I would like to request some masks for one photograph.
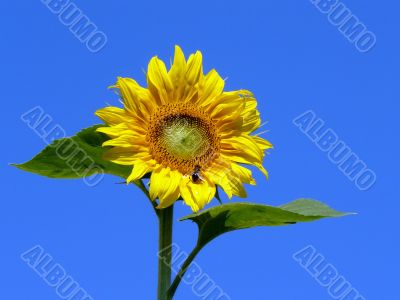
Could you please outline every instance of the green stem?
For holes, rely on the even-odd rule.
[[[192,262],[199,252],[200,252],[201,248],[198,244],[196,246],[189,255],[183,264],[179,272],[176,276],[173,282],[168,291],[168,294],[171,298],[168,299],[172,299],[176,291],[176,290],[189,267]]]
[[[172,240],[173,210],[173,206],[164,209],[158,210],[159,228],[159,242],[158,265],[158,300],[170,300],[173,298],[167,292],[169,288],[171,280],[171,276]]]
[[[139,187],[149,200],[158,218],[159,222],[159,241],[158,264],[158,300],[172,300],[172,296],[168,295],[168,290],[170,286],[171,280],[171,269],[172,247],[173,206],[163,209],[157,209],[157,203],[152,200],[146,187],[142,180],[137,180],[139,181],[134,181],[134,184]]]

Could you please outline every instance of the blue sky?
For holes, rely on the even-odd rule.
[[[342,1],[376,38],[376,45],[367,52],[360,52],[311,1],[163,1],[137,2],[117,0],[110,2],[72,2],[97,26],[99,41],[106,35],[108,41],[101,50],[81,42],[46,4],[38,1],[11,1],[3,8],[0,26],[2,41],[0,60],[3,89],[3,134],[1,152],[1,167],[2,198],[0,212],[0,234],[2,241],[0,252],[0,298],[14,300],[59,299],[54,289],[46,284],[20,257],[21,253],[39,244],[95,299],[156,299],[157,222],[149,204],[140,191],[131,186],[114,184],[121,180],[110,175],[95,187],[87,187],[82,180],[52,180],[12,168],[7,164],[28,160],[45,146],[43,140],[21,120],[20,115],[38,105],[70,135],[99,121],[93,112],[107,103],[116,104],[116,98],[107,87],[115,82],[117,76],[133,77],[143,84],[147,61],[155,54],[169,62],[175,44],[179,44],[186,54],[199,50],[203,51],[205,70],[215,68],[226,81],[227,89],[249,88],[256,95],[267,132],[265,136],[275,147],[264,162],[271,176],[267,182],[256,170],[257,187],[248,187],[248,201],[276,205],[302,197],[318,199],[339,210],[357,212],[355,216],[276,228],[259,228],[227,234],[208,245],[195,261],[231,299],[325,300],[331,298],[326,287],[322,286],[291,256],[310,244],[366,299],[399,299],[397,288],[399,261],[398,223],[399,191],[397,180],[399,166],[398,151],[399,71],[398,10],[400,6],[396,1]],[[293,119],[311,109],[376,175],[376,184],[363,192],[293,123]],[[197,229],[193,223],[176,221],[174,229],[175,242],[187,253],[195,242]],[[194,294],[191,285],[181,284],[175,299],[202,299]],[[176,219],[190,213],[189,208],[178,203],[175,212]]]

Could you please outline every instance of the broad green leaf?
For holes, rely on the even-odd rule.
[[[336,211],[321,202],[307,199],[300,199],[278,207],[248,203],[232,203],[216,206],[197,214],[193,214],[180,219],[183,220],[191,220],[198,224],[199,232],[197,247],[202,247],[221,234],[235,230],[259,226],[276,226],[292,224],[299,222],[307,222],[330,217],[341,217],[349,214]]]
[[[22,170],[53,178],[78,178],[90,176],[99,173],[107,173],[126,178],[128,177],[131,171],[131,167],[127,166],[119,165],[103,159],[106,148],[102,147],[102,143],[109,138],[103,133],[96,132],[96,129],[105,125],[95,125],[81,131],[73,137],[56,140],[45,148],[31,160],[21,164],[12,164],[16,167]]]

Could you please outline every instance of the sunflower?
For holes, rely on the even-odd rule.
[[[119,78],[113,88],[117,89],[123,101],[123,108],[109,106],[97,111],[96,115],[104,121],[107,126],[98,128],[98,131],[108,135],[110,139],[103,143],[103,147],[110,147],[105,154],[105,158],[117,164],[133,166],[131,174],[127,179],[127,183],[138,180],[149,174],[149,195],[154,202],[158,197],[158,208],[166,208],[180,198],[196,213],[210,202],[216,194],[217,185],[223,189],[230,199],[234,195],[246,198],[246,193],[242,183],[255,185],[251,171],[242,165],[254,165],[267,176],[267,172],[262,165],[266,150],[272,147],[269,142],[257,135],[252,134],[261,124],[256,101],[252,93],[246,90],[224,92],[224,81],[214,69],[205,75],[203,71],[201,51],[191,54],[187,61],[180,47],[176,45],[172,67],[168,71],[163,61],[154,56],[150,61],[147,72],[147,88],[141,86],[132,78]]]

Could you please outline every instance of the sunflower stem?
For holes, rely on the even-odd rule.
[[[168,293],[171,281],[171,269],[172,247],[172,241],[173,219],[173,206],[163,209],[159,210],[158,216],[159,222],[159,241],[158,264],[158,300],[170,300],[173,298]]]

